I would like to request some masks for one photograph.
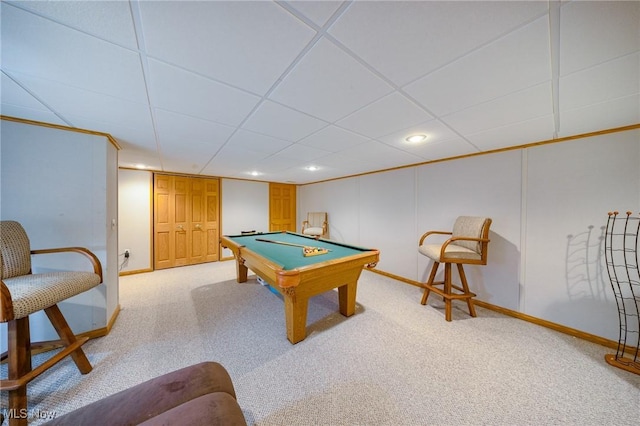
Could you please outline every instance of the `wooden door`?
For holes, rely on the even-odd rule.
[[[190,247],[191,255],[189,260],[189,264],[203,263],[206,255],[205,230],[204,226],[205,220],[204,204],[205,196],[205,184],[203,179],[195,179],[191,182],[192,188],[190,202],[190,222],[189,226],[190,242]]]
[[[219,217],[219,180],[212,178],[198,178],[156,174],[154,178],[154,268],[159,269],[215,261],[219,259],[218,227]]]
[[[191,240],[191,253],[190,264],[192,264],[215,261],[219,260],[219,231],[218,220],[219,214],[218,209],[219,179],[203,179],[193,178],[192,183],[191,208],[191,222],[190,226]]]
[[[208,179],[205,188],[205,199],[204,203],[205,217],[205,241],[206,249],[205,262],[218,261],[220,254],[220,228],[219,224],[220,212],[220,183],[219,179]]]
[[[270,214],[269,222],[270,224],[270,231],[279,231],[286,230],[296,232],[297,227],[296,218],[296,185],[284,184],[270,183],[269,188],[270,208],[269,206]]]
[[[190,222],[189,218],[190,214],[190,185],[189,178],[185,177],[173,176],[173,197],[170,198],[174,205],[173,229],[174,241],[173,254],[174,252],[174,262],[172,266],[183,266],[189,264],[190,254],[189,248],[191,236],[188,231]]]
[[[173,177],[161,175],[154,175],[154,265],[156,269],[161,269],[174,266],[175,262],[175,250],[174,217],[175,205],[172,199],[173,187]]]

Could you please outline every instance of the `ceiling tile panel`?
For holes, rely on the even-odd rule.
[[[2,68],[13,74],[29,75],[92,91],[139,102],[146,102],[146,95],[140,59],[137,53],[90,36],[16,8],[2,3]]]
[[[366,142],[370,139],[333,125],[331,125],[299,141],[299,143],[309,146],[332,152],[336,152],[351,146],[353,146]]]
[[[307,54],[286,77],[270,96],[271,99],[329,122],[333,122],[347,115],[392,91],[391,87],[372,73],[360,63],[330,42],[322,38]]]
[[[123,150],[135,149],[139,149],[146,152],[152,152],[157,156],[157,146],[154,131],[151,126],[146,126],[126,127],[120,124],[108,123],[92,117],[90,118],[71,115],[68,118],[73,124],[77,128],[107,133],[116,139]]]
[[[65,126],[69,125],[53,113],[49,111],[40,109],[34,109],[6,103],[2,103],[0,106],[0,115],[4,115],[9,117],[13,117],[30,120],[53,124]]]
[[[345,155],[341,153],[335,153],[320,159],[314,163],[321,167],[319,171],[328,170],[339,171],[341,176],[346,176],[369,172],[375,170],[375,166],[365,159],[358,157],[359,156],[354,157],[350,155]],[[314,173],[314,177],[319,173]]]
[[[403,95],[397,92],[394,92],[335,123],[340,126],[371,138],[377,138],[425,121],[432,118],[430,114]]]
[[[139,2],[144,30],[146,50],[150,56],[245,89],[257,94],[264,94],[271,87],[314,36],[315,32],[276,3],[263,1],[237,1],[187,2],[167,1],[163,2]]]
[[[4,73],[0,74],[0,84],[2,100],[2,104],[7,106],[11,105],[23,108],[51,113],[51,111],[37,99],[21,86],[17,84],[14,80]]]
[[[632,93],[640,94],[640,53],[636,53],[595,66],[560,78],[559,82],[560,102],[560,112],[603,102],[625,96]]]
[[[431,1],[375,2],[364,1],[353,3],[338,21],[328,31],[356,54],[398,85],[402,86],[470,52],[474,49],[520,26],[536,17],[546,13],[547,2],[537,2]]]
[[[263,160],[257,165],[256,170],[260,173],[265,175],[268,177],[274,177],[278,174],[290,168],[292,163],[289,159],[277,155],[275,156],[271,156]]]
[[[230,144],[239,149],[244,149],[248,151],[258,152],[263,154],[270,155],[274,154],[291,145],[291,142],[252,132],[246,130],[240,129],[230,139],[229,144]]]
[[[552,115],[545,115],[529,120],[494,128],[465,136],[469,141],[483,151],[497,149],[509,146],[519,145],[553,139],[555,128],[554,119]]]
[[[248,149],[230,144],[226,144],[202,171],[201,174],[216,176],[226,176],[252,178],[250,173],[256,170],[255,166],[260,164],[269,154]]]
[[[293,142],[297,141],[328,125],[326,122],[289,108],[271,101],[267,100],[260,105],[247,121],[243,124],[243,128],[277,138]]]
[[[291,159],[283,156],[279,154],[275,154],[277,155],[270,156],[262,160],[257,164],[255,166],[255,170],[268,176],[274,177],[283,172],[290,169],[292,164]]]
[[[257,104],[261,98],[252,94],[178,68],[153,60],[149,60],[149,75],[150,97],[152,104],[156,107],[183,114],[231,125],[239,125]]]
[[[551,87],[551,83],[545,83],[502,97],[498,99],[475,106],[442,118],[443,121],[463,135],[473,134],[486,130],[528,120],[553,113]]]
[[[163,155],[162,170],[165,171],[170,171],[173,173],[198,174],[204,165],[200,162],[195,162],[189,161],[186,155],[179,157],[171,157]]]
[[[331,152],[296,143],[289,146],[276,154],[274,155],[287,159],[289,162],[288,168],[291,166],[292,161],[299,162],[313,162],[313,161],[331,154]]]
[[[341,156],[349,157],[366,163],[370,165],[370,171],[378,169],[417,163],[422,161],[422,158],[390,146],[380,142],[371,140],[367,143],[348,148],[339,152]]]
[[[413,146],[405,147],[406,151],[421,158],[426,162],[440,159],[472,154],[479,152],[477,149],[473,148],[471,144],[465,140],[459,137],[456,138],[442,141],[433,141]]]
[[[330,179],[335,176],[335,175],[338,170],[327,167],[313,172],[309,172],[299,167],[292,167],[277,174],[278,182],[302,184],[316,182]]]
[[[61,115],[65,119],[71,116],[82,117],[98,121],[131,127],[142,127],[151,128],[152,125],[150,111],[147,104],[133,102],[120,98],[115,98],[105,94],[80,89],[55,82],[33,77],[21,76],[21,80],[26,88],[39,96],[44,103]]]
[[[571,110],[567,110],[560,113],[561,121],[559,132],[559,136],[568,136],[624,126],[636,124],[640,124],[640,96],[636,94],[596,104],[592,104],[584,107]]]
[[[8,2],[21,8],[28,10],[59,23],[63,24],[130,49],[137,49],[137,42],[129,2],[123,1],[95,1],[91,2],[81,1],[23,1],[19,2]]]
[[[560,43],[560,72],[563,76],[640,50],[640,1],[572,1],[563,3],[561,10]]]
[[[506,95],[513,92],[551,80],[551,67],[549,51],[550,42],[549,38],[548,17],[543,17],[460,59],[406,86],[404,90],[435,114],[441,116]]]
[[[199,166],[194,168],[200,170],[205,164],[226,142],[233,132],[233,127],[218,124],[213,122],[174,113],[158,110],[155,114],[157,125],[157,134],[163,156],[169,158],[175,158],[188,161]]]
[[[118,162],[121,167],[133,168],[142,163],[147,168],[151,170],[163,170],[161,159],[156,150],[148,150],[137,147],[123,147],[123,149],[118,152]]]

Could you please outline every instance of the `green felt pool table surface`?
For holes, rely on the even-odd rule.
[[[299,268],[319,263],[361,254],[365,252],[371,251],[371,249],[362,248],[321,239],[317,240],[314,238],[288,232],[273,232],[271,233],[262,233],[250,235],[230,236],[228,237],[237,243],[281,266],[283,270],[290,270],[295,268]],[[301,247],[264,242],[260,240],[266,240],[296,244],[313,247],[328,249],[329,252],[319,255],[305,257]]]

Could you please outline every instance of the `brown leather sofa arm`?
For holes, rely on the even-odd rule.
[[[45,425],[52,426],[83,425],[102,426],[125,425],[137,425],[143,423],[147,425],[208,425],[247,426],[243,412],[236,399],[235,389],[228,373],[222,365],[216,362],[203,362],[171,372],[126,389],[84,406],[53,420]]]

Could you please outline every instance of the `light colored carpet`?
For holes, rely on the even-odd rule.
[[[454,305],[453,322],[445,322],[442,304],[433,296],[428,307],[420,305],[420,289],[364,270],[359,282],[356,314],[348,319],[337,313],[337,292],[328,292],[310,300],[306,340],[292,346],[286,339],[283,306],[281,298],[250,276],[249,283],[236,284],[234,262],[228,261],[122,277],[120,294],[121,312],[110,335],[88,342],[84,348],[95,370],[82,377],[69,359],[28,385],[33,424],[42,424],[46,415],[59,415],[161,374],[204,360],[218,361],[228,369],[236,388],[238,400],[249,424],[276,425],[636,425],[640,416],[640,376],[607,365],[603,357],[612,350],[480,308],[476,319],[469,317],[464,303]],[[6,407],[7,395],[2,393],[2,407]],[[6,365],[1,366],[2,377],[6,377]],[[49,355],[38,355],[37,363]]]

